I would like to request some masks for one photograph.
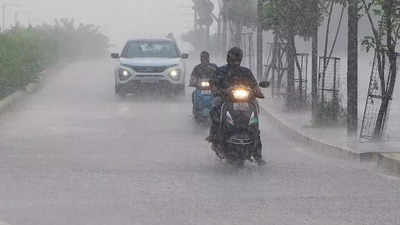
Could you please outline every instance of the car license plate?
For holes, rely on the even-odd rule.
[[[241,111],[245,111],[249,110],[249,104],[247,103],[234,103],[233,105],[233,109],[236,110]]]
[[[211,95],[211,90],[201,90],[201,94],[204,95]]]

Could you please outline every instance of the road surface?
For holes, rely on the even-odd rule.
[[[250,164],[241,170],[233,168],[218,161],[204,140],[208,130],[195,124],[192,118],[190,97],[179,99],[146,96],[121,99],[114,95],[110,62],[92,61],[72,64],[48,75],[40,90],[0,117],[0,224],[21,225],[122,225],[261,225],[265,224],[288,225],[345,225],[400,224],[400,179],[379,173],[372,165],[338,159],[316,154],[306,146],[291,140],[279,132],[266,118],[262,118],[262,130],[267,166],[260,168]]]

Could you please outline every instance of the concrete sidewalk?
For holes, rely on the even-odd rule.
[[[268,97],[264,100],[260,100],[260,104],[263,112],[273,120],[278,126],[284,130],[289,137],[305,142],[314,147],[315,150],[345,158],[349,158],[363,160],[376,160],[381,167],[390,167],[392,172],[393,171],[400,174],[400,141],[390,140],[380,143],[362,142],[356,137],[348,137],[345,126],[329,127],[312,127],[311,120],[311,114],[310,110],[297,111],[293,112],[288,112],[284,110],[283,100],[276,98]],[[390,166],[386,165],[390,162]]]

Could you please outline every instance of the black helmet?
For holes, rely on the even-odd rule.
[[[210,54],[206,51],[202,51],[200,55],[200,58],[203,63],[208,63],[210,59]]]
[[[243,52],[240,48],[236,47],[232,47],[228,52],[227,59],[228,64],[231,65],[236,65],[236,66],[241,64],[243,56]]]
[[[206,51],[202,51],[200,55],[201,57],[205,56],[203,57],[210,57],[210,54]]]

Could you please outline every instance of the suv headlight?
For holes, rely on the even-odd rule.
[[[120,80],[125,80],[129,79],[132,75],[131,72],[130,72],[126,69],[120,68],[119,71],[119,76]]]
[[[173,69],[168,73],[170,74],[168,74],[171,79],[175,81],[176,81],[180,80],[181,76],[181,70],[179,69]]]

